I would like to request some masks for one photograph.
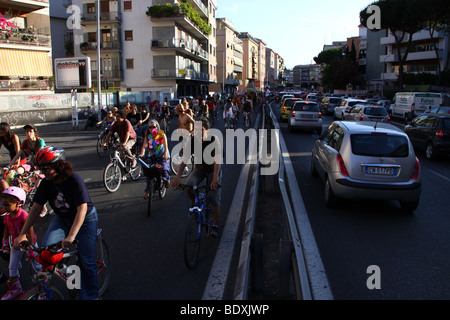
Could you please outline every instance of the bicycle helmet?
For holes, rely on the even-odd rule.
[[[19,187],[13,186],[11,187],[9,187],[2,192],[2,194],[5,194],[16,197],[21,203],[22,206],[25,203],[26,199],[26,194],[24,190]]]
[[[60,148],[52,146],[48,146],[41,148],[36,154],[34,161],[34,165],[37,166],[52,164],[60,160],[65,160],[64,150]]]

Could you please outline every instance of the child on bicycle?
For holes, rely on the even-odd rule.
[[[22,251],[14,248],[12,244],[19,234],[28,216],[27,212],[20,207],[25,203],[26,196],[25,191],[18,187],[9,187],[0,194],[2,205],[6,212],[4,220],[5,226],[2,244],[2,252],[10,255],[9,266],[8,292],[2,297],[2,300],[12,300],[23,292],[19,278],[19,266],[23,253]],[[41,266],[34,258],[34,252],[30,250],[27,253],[27,260],[31,262],[35,271],[40,272],[41,270]],[[27,235],[28,241],[37,245],[36,238],[32,227],[30,229]]]
[[[163,169],[162,178],[167,189],[170,185],[170,177],[169,173],[170,169],[170,157],[167,138],[164,132],[160,130],[159,122],[155,119],[149,120],[149,124],[145,134],[145,138],[141,152],[138,156],[142,158],[147,150],[149,151],[148,156],[149,160],[152,161],[151,158],[157,159],[151,164],[157,164],[161,165]],[[150,195],[151,190],[148,190],[148,182],[149,178],[147,178],[146,188],[144,192],[144,199],[148,199]]]

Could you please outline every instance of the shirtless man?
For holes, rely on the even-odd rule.
[[[185,99],[183,99],[183,102],[176,107],[177,112],[178,116],[178,129],[184,129],[188,130],[191,135],[193,134],[194,130],[194,125],[195,121],[194,119],[188,112],[189,107]]]

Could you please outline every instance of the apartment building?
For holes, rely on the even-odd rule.
[[[3,0],[0,3],[1,22],[0,35],[0,94],[15,93],[19,91],[29,91],[38,90],[42,92],[53,90],[54,84],[52,66],[52,49],[50,32],[49,5],[49,0],[28,0],[24,1],[14,0],[9,1]]]
[[[304,88],[314,89],[319,87],[321,80],[321,75],[322,69],[321,65],[315,64],[311,64],[309,65],[298,65],[293,68],[293,82],[294,86]]]
[[[408,73],[425,73],[438,74],[439,70],[443,70],[447,62],[449,47],[449,38],[447,34],[443,32],[435,32],[433,40],[428,30],[423,30],[412,35],[412,43],[404,67],[404,71]],[[399,64],[400,58],[397,51],[398,46],[395,41],[394,35],[385,30],[385,36],[381,38],[380,43],[385,49],[384,54],[379,57],[379,62],[384,65],[384,70],[381,75],[383,82],[388,85],[396,81],[399,73]],[[406,50],[408,38],[400,45],[401,55],[403,56]],[[433,41],[436,43],[437,53],[433,45]]]
[[[151,92],[151,99],[172,98],[176,96],[194,96],[208,94],[210,82],[216,82],[216,53],[215,28],[207,21],[215,21],[217,0],[189,0],[184,2],[175,0],[100,0],[100,69],[97,62],[97,0],[72,0],[73,4],[82,8],[82,28],[74,31],[74,39],[83,39],[75,48],[75,56],[84,55],[91,57],[92,82],[95,90],[97,86],[98,71],[101,73],[102,86],[106,81],[110,90],[125,92]],[[187,14],[193,12],[201,21],[192,21]]]
[[[239,32],[235,30],[234,26],[231,21],[225,18],[217,18],[216,23],[217,35],[216,33],[217,45],[217,79],[216,83],[211,85],[211,92],[219,92],[232,93],[236,91],[239,85],[242,85],[244,63],[243,59],[244,55],[243,42],[239,37]]]
[[[258,69],[258,74],[257,72],[258,77],[255,84],[257,92],[258,91],[264,91],[266,86],[266,52],[267,44],[262,40],[257,38],[258,42],[258,65],[257,63]]]
[[[259,55],[259,40],[253,37],[247,32],[239,33],[239,38],[243,41],[243,52],[244,50],[243,58],[243,62],[244,66],[243,71],[243,82],[238,87],[238,89],[246,90],[249,89],[257,90],[256,81],[258,81],[259,77],[258,73],[259,69],[258,59]]]

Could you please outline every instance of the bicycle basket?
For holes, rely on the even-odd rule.
[[[36,261],[42,265],[42,267],[43,271],[52,270],[55,265],[63,259],[64,253],[60,251],[61,252],[56,252],[49,250],[44,250],[37,256]]]
[[[158,177],[162,175],[163,169],[161,165],[157,164],[153,165],[148,168],[147,168],[143,166],[142,165],[143,175],[149,178],[154,178]]]

